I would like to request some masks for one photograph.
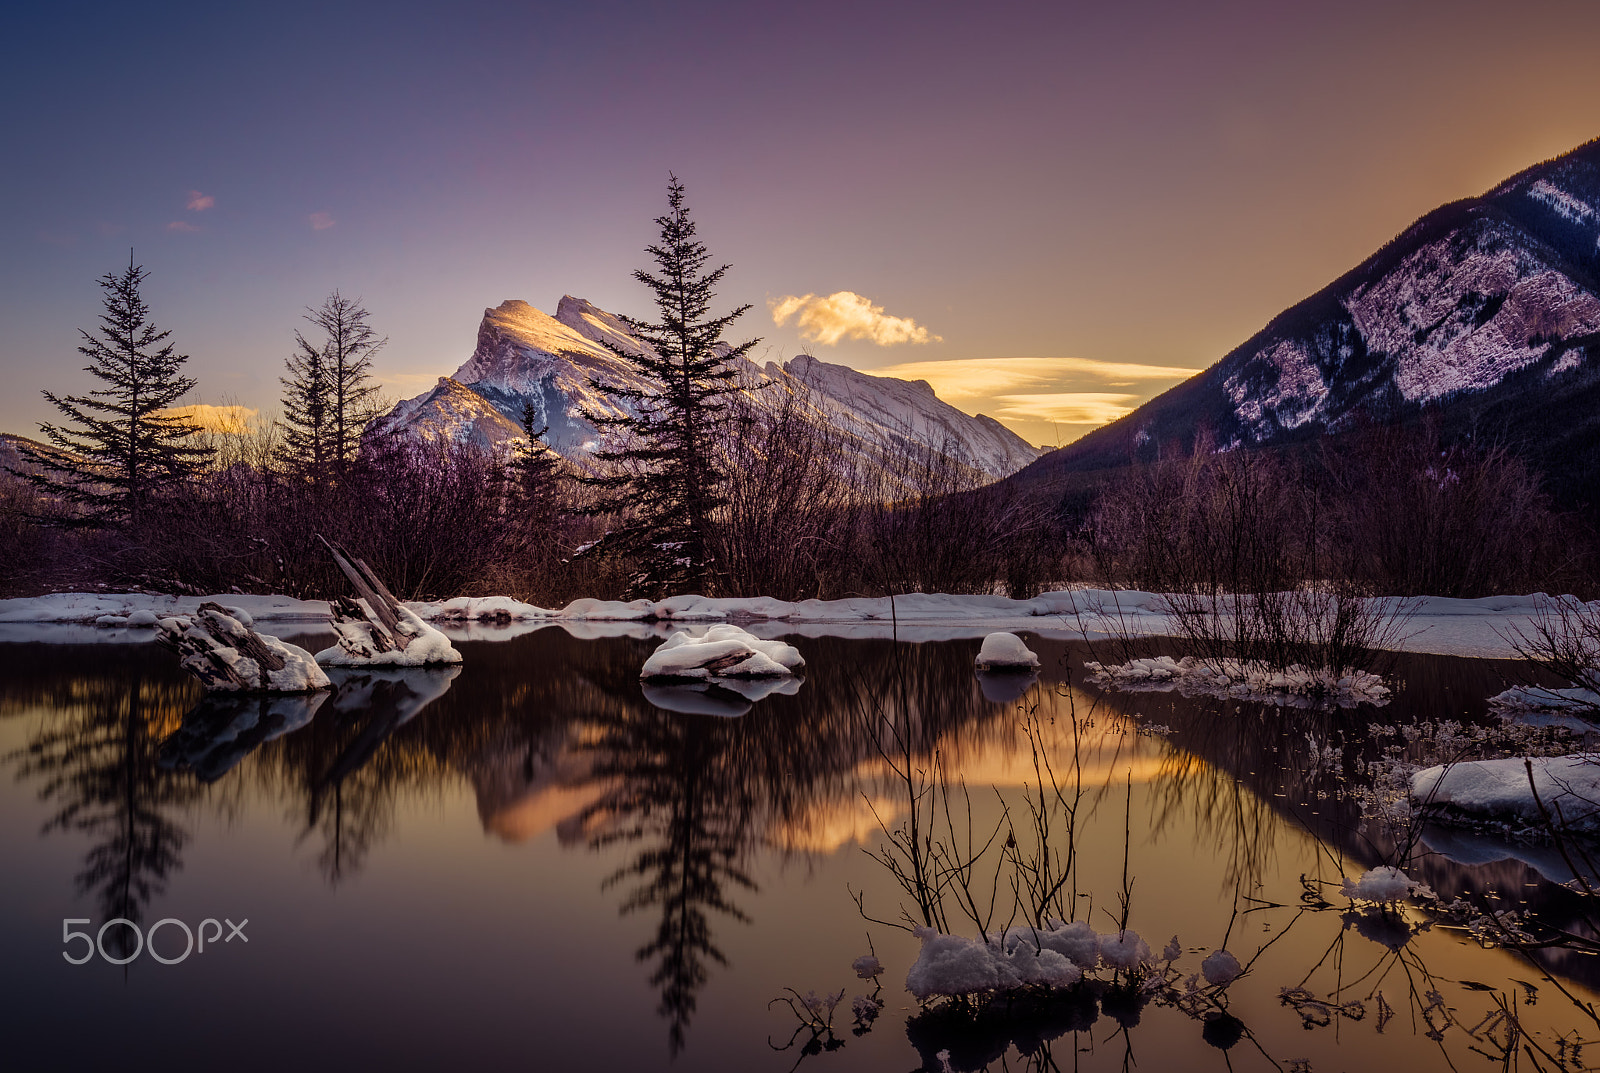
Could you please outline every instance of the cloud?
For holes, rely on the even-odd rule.
[[[249,431],[250,421],[260,413],[258,409],[234,405],[190,404],[161,411],[161,416],[183,419],[207,431],[231,434],[243,434]]]
[[[335,227],[336,221],[330,212],[314,212],[307,217],[312,229],[318,231]]]
[[[998,357],[903,363],[870,371],[874,375],[910,380],[926,380],[939,396],[948,400],[996,397],[1003,392],[1055,386],[1065,379],[1089,379],[1111,386],[1126,386],[1142,381],[1183,380],[1201,371],[1197,369],[1099,361],[1092,359],[1068,357]]]
[[[1067,393],[1011,394],[994,396],[1002,405],[999,415],[1024,420],[1047,421],[1062,424],[1099,426],[1115,420],[1132,411],[1138,395],[1096,392],[1065,392]]]
[[[185,221],[175,220],[168,223],[166,228],[169,232],[190,233],[195,233],[201,230],[200,226]]]
[[[921,344],[941,341],[941,337],[934,335],[911,319],[886,315],[882,307],[872,303],[870,299],[849,291],[839,291],[825,297],[808,294],[804,296],[787,296],[769,302],[775,324],[782,327],[790,318],[796,317],[802,339],[831,346],[843,339],[865,339],[881,346],[909,343]]]
[[[188,199],[186,203],[186,208],[191,211],[202,212],[215,206],[215,200],[214,196],[204,194],[197,190],[191,190],[188,195]]]

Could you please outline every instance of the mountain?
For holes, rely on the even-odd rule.
[[[657,386],[605,344],[636,354],[642,344],[622,320],[584,300],[565,295],[553,317],[518,299],[485,310],[472,356],[450,377],[442,377],[431,391],[402,402],[373,425],[369,435],[395,431],[425,441],[450,440],[494,449],[520,435],[524,405],[531,404],[553,450],[578,461],[597,444],[597,431],[584,413],[619,414],[622,404],[591,383],[650,391]],[[827,420],[863,442],[942,452],[993,479],[1011,474],[1036,458],[1040,451],[989,417],[968,415],[938,398],[927,383],[872,376],[802,355],[782,365],[737,359],[735,365],[742,391],[757,392],[778,385],[809,388]]]
[[[1360,265],[1281,315],[1210,368],[1083,439],[1042,457],[1017,476],[1028,483],[1150,460],[1160,448],[1188,449],[1202,430],[1220,447],[1267,446],[1345,430],[1364,422],[1405,421],[1432,413],[1447,436],[1507,444],[1546,474],[1548,488],[1567,503],[1593,499],[1600,467],[1600,147],[1598,140],[1516,175],[1482,196],[1448,204],[1422,217]]]

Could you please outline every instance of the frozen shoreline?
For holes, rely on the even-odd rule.
[[[1088,634],[1090,641],[1115,635],[1170,636],[1174,632],[1157,596],[1146,592],[1079,589],[1046,593],[1027,601],[976,595],[914,594],[894,597],[788,602],[765,597],[715,599],[689,595],[653,602],[580,599],[557,611],[501,597],[463,597],[441,602],[411,602],[407,606],[455,640],[503,640],[555,624],[577,637],[630,636],[657,637],[687,625],[734,622],[760,637],[794,635],[922,641],[975,638],[1003,629],[1071,640]],[[153,630],[94,624],[148,610],[159,617],[190,615],[207,600],[244,610],[253,620],[284,633],[331,630],[328,603],[277,596],[234,594],[183,597],[137,593],[114,594],[63,593],[0,601],[0,642],[138,642],[151,638]],[[1413,599],[1414,610],[1402,629],[1398,651],[1506,659],[1516,655],[1502,635],[1531,625],[1538,594],[1465,600],[1433,597]]]

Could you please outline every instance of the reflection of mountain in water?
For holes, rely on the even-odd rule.
[[[822,853],[876,837],[878,822],[896,823],[898,801],[885,756],[903,753],[924,766],[933,755],[972,785],[1016,786],[1035,777],[1033,758],[1016,724],[1016,704],[1042,698],[1046,755],[1057,774],[1088,789],[1091,822],[1096,793],[1115,801],[1119,831],[1124,780],[1154,783],[1155,824],[1194,824],[1228,856],[1228,882],[1245,891],[1267,872],[1278,825],[1302,825],[1335,852],[1367,866],[1393,850],[1334,795],[1340,772],[1310,762],[1308,738],[1346,745],[1346,768],[1361,750],[1371,712],[1286,711],[1261,705],[1154,694],[1058,693],[1065,644],[1031,641],[1044,659],[1043,684],[1017,694],[1021,679],[998,683],[973,676],[977,640],[897,646],[888,641],[804,640],[810,672],[799,695],[766,695],[736,719],[686,712],[644,691],[636,675],[657,638],[581,640],[549,627],[508,642],[464,644],[465,670],[340,673],[339,690],[307,716],[266,702],[201,702],[181,674],[139,647],[0,646],[0,718],[43,704],[58,712],[15,761],[58,810],[53,829],[82,831],[95,841],[79,884],[99,895],[107,915],[136,916],[180,867],[185,834],[174,818],[186,807],[232,808],[247,785],[283,800],[330,884],[352,876],[393,828],[399,803],[463,782],[472,789],[484,832],[511,843],[543,838],[620,855],[606,889],[625,910],[656,922],[641,950],[674,1051],[685,1044],[700,992],[723,960],[717,933],[746,918],[756,852]],[[1469,674],[1482,662],[1418,658],[1401,669],[1415,685],[1382,713],[1385,723],[1427,694],[1452,716],[1497,690]],[[1440,891],[1520,890],[1537,875],[1520,860],[1474,865],[1428,857],[1417,872]],[[1175,728],[1167,741],[1124,734],[1123,714]],[[1538,907],[1562,919],[1567,893],[1544,886]],[[1085,653],[1071,648],[1075,676]]]

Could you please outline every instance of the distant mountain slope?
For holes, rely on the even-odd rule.
[[[1041,458],[1018,476],[1029,482],[1151,458],[1161,446],[1187,449],[1202,429],[1220,446],[1261,446],[1351,427],[1362,420],[1389,421],[1435,412],[1449,435],[1492,439],[1513,446],[1546,472],[1550,488],[1567,501],[1592,500],[1600,470],[1600,225],[1600,140],[1520,173],[1483,196],[1452,203],[1427,214],[1355,269],[1286,311],[1215,365],[1108,426]]]
[[[604,343],[637,353],[640,344],[623,321],[586,301],[566,295],[552,317],[517,299],[485,311],[473,355],[450,377],[443,377],[432,390],[399,404],[373,426],[373,433],[396,431],[427,441],[443,439],[494,447],[519,436],[524,405],[533,405],[537,423],[548,426],[550,446],[566,457],[579,459],[596,445],[598,434],[584,413],[618,414],[620,403],[590,382],[648,391],[656,386]],[[803,354],[781,366],[740,360],[736,365],[744,390],[757,391],[789,381],[802,383],[815,392],[829,421],[866,443],[918,447],[945,453],[992,479],[1011,474],[1036,458],[1040,452],[991,418],[970,416],[937,398],[929,384],[871,376]]]

